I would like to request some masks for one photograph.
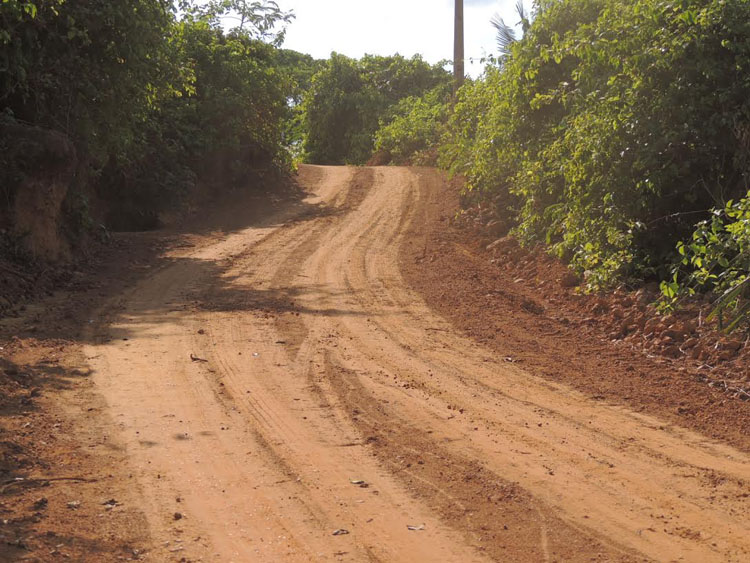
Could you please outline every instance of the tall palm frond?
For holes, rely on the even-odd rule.
[[[525,34],[528,30],[531,24],[530,18],[524,6],[523,0],[517,0],[516,11],[518,15],[520,20],[519,22],[522,28],[522,32]]]
[[[518,40],[513,29],[510,25],[506,24],[504,20],[497,14],[495,14],[490,21],[491,25],[497,30],[497,34],[496,39],[499,51],[502,56],[509,55],[510,47]]]
[[[491,25],[497,30],[497,35],[496,39],[499,51],[501,56],[508,56],[511,47],[518,39],[514,30],[514,26],[508,24],[496,13],[490,21]],[[524,6],[523,0],[517,0],[515,8],[520,20],[518,23],[520,24],[523,34],[527,32],[531,24],[530,18]]]

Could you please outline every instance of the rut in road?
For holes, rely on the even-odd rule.
[[[750,558],[748,503],[749,462],[747,454],[625,408],[600,404],[566,387],[538,379],[459,334],[405,285],[399,270],[399,255],[408,227],[423,206],[434,204],[435,187],[444,179],[428,169],[302,167],[300,180],[311,197],[265,222],[173,256],[171,262],[125,295],[109,341],[87,349],[100,391],[106,396],[140,487],[157,554],[220,561],[313,561],[637,560],[742,561]]]

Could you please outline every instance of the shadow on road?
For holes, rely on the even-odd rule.
[[[48,537],[38,531],[48,515],[42,501],[51,483],[36,477],[65,474],[67,467],[53,467],[45,458],[45,446],[40,447],[40,430],[23,432],[24,424],[43,419],[38,397],[72,389],[91,373],[67,367],[55,359],[63,348],[72,344],[97,344],[109,339],[132,338],[144,334],[144,325],[171,321],[175,311],[256,311],[272,315],[314,314],[321,315],[354,314],[324,306],[327,301],[335,296],[322,287],[309,288],[320,307],[304,308],[298,302],[302,289],[291,287],[268,290],[243,285],[240,279],[226,274],[232,263],[220,260],[204,260],[185,255],[207,243],[223,239],[248,228],[269,228],[332,217],[343,210],[305,201],[309,196],[295,182],[274,194],[233,193],[221,202],[212,204],[212,213],[197,214],[189,221],[168,230],[140,233],[115,233],[110,242],[88,257],[86,261],[71,268],[55,294],[15,309],[10,315],[0,319],[0,561],[25,561],[45,545],[87,554],[94,560],[109,560],[113,553],[132,555],[132,546],[124,539],[102,537],[96,540],[63,530]],[[159,304],[158,311],[148,307],[138,310],[138,285],[144,278],[162,275],[171,276],[180,287],[178,300]],[[126,295],[135,300],[136,306],[125,315],[117,296],[123,301]],[[83,520],[84,513],[63,508],[62,512]],[[34,349],[36,361],[20,360]]]

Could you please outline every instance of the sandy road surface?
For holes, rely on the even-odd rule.
[[[85,351],[128,454],[130,469],[138,483],[154,541],[151,560],[256,561],[470,561],[491,560],[750,561],[750,460],[746,454],[644,415],[594,401],[574,391],[534,377],[457,333],[404,284],[398,265],[399,249],[419,206],[431,205],[431,188],[442,179],[432,170],[304,167],[299,178],[310,198],[258,225],[193,248],[185,248],[126,295],[108,337]]]

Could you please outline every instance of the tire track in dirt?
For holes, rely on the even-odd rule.
[[[425,410],[425,403],[437,398],[446,406],[463,406],[469,428],[459,440],[471,445],[463,450],[523,484],[535,495],[548,500],[558,513],[564,515],[569,523],[584,530],[596,528],[600,534],[656,559],[680,553],[699,560],[742,560],[747,553],[747,542],[734,540],[745,535],[747,464],[745,455],[655,419],[616,407],[600,406],[569,389],[533,378],[519,369],[499,362],[473,343],[455,337],[440,319],[434,317],[404,285],[395,268],[396,233],[404,224],[403,219],[388,223],[388,233],[375,234],[389,205],[391,218],[414,207],[397,196],[409,190],[391,188],[403,179],[397,178],[379,182],[373,193],[385,193],[372,207],[371,217],[351,217],[351,229],[341,226],[338,239],[326,240],[317,260],[327,274],[318,274],[317,281],[358,297],[370,321],[352,314],[333,324],[337,342],[355,341],[340,362],[357,366],[351,373],[380,373],[381,387],[407,386],[406,392],[417,396],[419,388],[428,392],[382,419],[393,422],[405,411],[412,420]],[[723,488],[724,506],[710,508],[719,492],[710,486],[711,475],[718,476]],[[351,240],[367,241],[359,250]],[[418,377],[429,372],[443,377]],[[376,394],[371,387],[364,396]],[[528,458],[532,451],[544,453]],[[436,424],[427,417],[424,424]],[[398,175],[393,170],[382,174]]]
[[[404,283],[398,256],[407,232],[444,179],[433,171],[304,167],[300,179],[313,194],[304,205],[262,228],[250,228],[175,258],[175,262],[138,286],[127,298],[125,311],[111,329],[114,339],[90,350],[100,387],[123,426],[122,433],[141,487],[146,491],[145,509],[162,558],[189,556],[221,561],[398,560],[646,560],[742,561],[749,556],[748,456],[730,447],[622,407],[597,403],[565,386],[536,378],[459,334]],[[184,510],[185,518],[175,521],[172,512]],[[349,480],[366,480],[368,487],[355,486]],[[338,527],[351,533],[331,536]],[[411,532],[406,524],[426,527]]]
[[[191,252],[134,290],[112,332],[119,339],[95,348],[97,378],[113,410],[126,420],[123,432],[135,471],[147,494],[144,505],[157,546],[158,561],[187,556],[219,561],[402,560],[483,560],[404,492],[361,446],[351,445],[356,432],[348,426],[340,427],[330,417],[331,406],[309,392],[307,381],[309,366],[290,366],[287,349],[275,343],[275,318],[295,313],[289,302],[291,283],[272,288],[275,271],[288,259],[312,249],[310,241],[333,227],[371,186],[370,172],[341,169],[318,173],[317,196],[309,199],[310,208],[276,230],[238,232],[223,241]],[[428,524],[426,530],[418,533],[407,530],[410,514]],[[349,480],[365,472],[372,486],[359,488]],[[184,518],[173,522],[172,512],[178,504]],[[338,314],[313,307],[303,314]],[[348,530],[348,535],[331,536],[337,528]]]
[[[312,236],[306,242],[296,245],[288,240],[281,241],[273,240],[274,244],[284,242],[278,246],[283,248],[282,252],[267,252],[263,254],[277,256],[287,254],[280,261],[272,261],[271,270],[274,274],[264,271],[255,273],[252,285],[264,284],[264,280],[271,278],[283,284],[278,289],[284,289],[289,280],[297,277],[301,271],[309,272],[304,267],[304,258],[313,248],[332,248],[331,241],[321,241],[318,245],[316,236]],[[517,516],[514,520],[515,532],[507,535],[515,546],[515,557],[525,556],[536,560],[544,553],[542,538],[546,537],[546,528],[537,525],[539,509],[527,506],[523,509],[532,515],[524,520]],[[293,350],[291,356],[298,357],[298,364],[305,365],[323,365],[323,373],[331,377],[331,364],[324,359],[315,357],[318,349],[316,338],[309,338],[309,344],[301,354],[298,350]],[[325,403],[334,402],[336,396],[329,393],[327,398],[323,389],[315,384],[314,378],[310,380],[311,374],[308,370],[307,377],[310,383],[316,390],[316,397]],[[378,214],[371,225],[361,233],[361,237],[365,239],[381,224],[386,224],[386,214]],[[276,330],[280,328],[289,330],[294,324],[304,324],[304,319],[293,315],[292,320],[282,323],[276,322]],[[461,502],[456,494],[449,494],[437,487],[445,498],[445,502],[449,505],[454,505]],[[307,334],[312,327],[314,332],[326,331],[325,323],[314,323],[316,316],[305,331]],[[491,546],[490,551],[494,556],[507,555],[507,552],[499,551],[505,549],[505,546]],[[320,310],[325,310],[326,303],[318,302],[310,305],[309,311],[315,306]],[[536,541],[530,543],[528,533],[519,534],[519,530],[527,531],[529,528]],[[346,417],[339,416],[338,427],[346,427]],[[284,435],[284,443],[289,443],[294,439],[289,435]],[[281,435],[281,429],[277,428],[273,429],[274,435]],[[481,549],[488,549],[481,545],[481,538],[479,542],[473,542]],[[304,274],[305,279],[309,280],[315,276]],[[471,481],[471,472],[465,472],[468,477],[467,481]],[[473,504],[474,500],[470,494],[468,498]],[[535,544],[539,547],[540,551],[534,550]],[[336,292],[338,296],[346,295],[341,292]],[[470,484],[469,489],[473,495],[473,488]],[[493,487],[498,478],[494,477]],[[352,299],[348,299],[346,304],[350,304]],[[300,332],[292,329],[292,334]],[[282,333],[283,337],[287,338],[287,333]],[[331,230],[329,236],[337,231]],[[324,314],[323,319],[328,318]]]
[[[548,526],[539,524],[543,520],[550,518],[554,523],[559,556],[565,544],[567,559],[601,557],[613,559],[620,550],[607,548],[593,540],[591,532],[582,534],[559,521],[518,487],[485,470],[478,464],[445,452],[440,458],[444,462],[428,465],[439,470],[429,478],[412,472],[407,482],[411,489],[417,483],[423,490],[423,496],[437,498],[439,502],[430,504],[447,520],[467,533],[470,543],[497,559],[510,557],[515,560],[545,560]],[[369,300],[361,312],[377,316],[385,300],[390,308],[399,309],[402,305],[388,299],[388,285],[398,284],[398,273],[373,270],[365,259],[366,252],[359,253],[355,248],[368,249],[368,241],[377,241],[379,252],[393,246],[406,224],[405,217],[390,209],[382,209],[378,206],[371,206],[372,217],[352,219],[349,228],[361,229],[360,234],[350,233],[345,227],[335,234],[342,240],[326,240],[305,271],[310,272],[317,266],[319,275],[310,277],[335,287],[339,280],[325,279],[326,271],[339,279],[343,269],[346,291],[336,293],[352,296],[362,292],[363,286],[349,276],[351,271],[362,273],[379,303],[375,308]],[[380,460],[397,473],[404,471],[403,463],[424,469],[424,460],[419,460],[420,452],[440,450],[427,433],[404,420],[398,411],[390,411],[377,417],[373,414],[385,410],[379,404],[367,408],[368,398],[378,394],[355,385],[351,378],[346,380],[357,392],[346,393],[347,386],[335,375],[340,368],[326,357],[324,361],[330,382],[339,381],[328,393],[340,398],[356,396],[356,403],[346,402],[349,411],[368,414],[371,424],[362,423],[361,415],[356,416],[364,437],[369,438]],[[498,504],[502,504],[506,490],[510,490],[511,506],[520,505],[519,510],[511,510],[514,533],[505,533],[499,543],[495,525],[497,518]],[[335,324],[322,331],[332,333],[334,341],[344,342],[362,338],[361,326],[347,335]],[[384,331],[383,324],[368,318],[365,338],[356,342],[354,348],[365,349],[372,346],[373,329]],[[404,202],[395,197],[395,209],[411,209],[414,192],[403,189]],[[439,482],[447,479],[454,481],[448,492]],[[384,342],[381,349],[392,352],[393,342]],[[384,435],[385,429],[392,433],[397,432],[397,439]],[[384,191],[382,178],[376,190]],[[361,315],[344,317],[353,318],[361,323]],[[345,354],[338,345],[335,354]],[[390,189],[384,197],[394,197]],[[432,422],[428,419],[424,422],[429,428]],[[378,230],[385,231],[385,236],[379,236]],[[302,357],[301,361],[317,361]],[[464,507],[456,513],[455,506]],[[447,473],[440,469],[447,465]],[[393,459],[400,460],[394,467]],[[497,493],[493,499],[490,491]],[[387,404],[393,400],[383,399]]]
[[[280,462],[294,469],[307,486],[307,497],[313,505],[328,513],[330,522],[343,516],[330,515],[330,497],[337,498],[339,509],[347,522],[351,522],[352,537],[339,540],[339,544],[348,545],[356,560],[367,559],[397,560],[414,558],[431,559],[442,553],[455,552],[454,541],[420,545],[423,541],[407,530],[402,514],[390,519],[387,514],[406,502],[405,495],[389,484],[385,474],[376,478],[378,489],[371,492],[378,495],[368,500],[349,483],[352,474],[356,475],[373,464],[354,445],[343,451],[342,444],[351,444],[352,430],[330,423],[329,405],[324,397],[309,396],[309,367],[299,361],[298,369],[285,363],[295,356],[295,345],[287,339],[283,348],[268,349],[271,343],[266,328],[291,327],[296,323],[285,321],[284,317],[299,318],[293,302],[285,302],[274,313],[245,324],[236,312],[219,318],[219,323],[210,320],[209,331],[215,346],[213,357],[222,358],[223,372],[229,374],[227,385],[234,388],[244,385],[251,387],[239,403],[252,403],[273,414],[266,421],[259,421],[260,428]],[[354,173],[347,196],[339,199],[339,213],[326,212],[309,224],[296,225],[261,243],[257,253],[265,257],[261,265],[249,261],[236,264],[230,276],[245,287],[253,287],[272,296],[275,292],[288,293],[290,275],[301,258],[317,247],[316,241],[323,232],[328,232],[345,212],[355,206],[372,183],[370,170]],[[256,354],[265,376],[260,379],[232,358],[238,355],[238,343],[258,342],[260,350]],[[311,315],[337,314],[316,302],[304,311]],[[301,417],[289,412],[289,407],[295,400],[301,403],[299,409],[308,414]],[[455,558],[471,560],[477,558],[458,549]],[[377,544],[374,538],[393,537],[389,545]],[[376,508],[363,506],[363,510],[356,510],[356,504],[374,504]],[[365,473],[378,475],[377,468],[370,467]],[[430,528],[439,533],[440,526],[434,523]],[[312,288],[319,296],[323,288]],[[307,236],[299,237],[297,232],[303,232]],[[358,539],[359,534],[369,539]],[[321,231],[321,225],[329,228]],[[286,398],[287,404],[279,403]]]

